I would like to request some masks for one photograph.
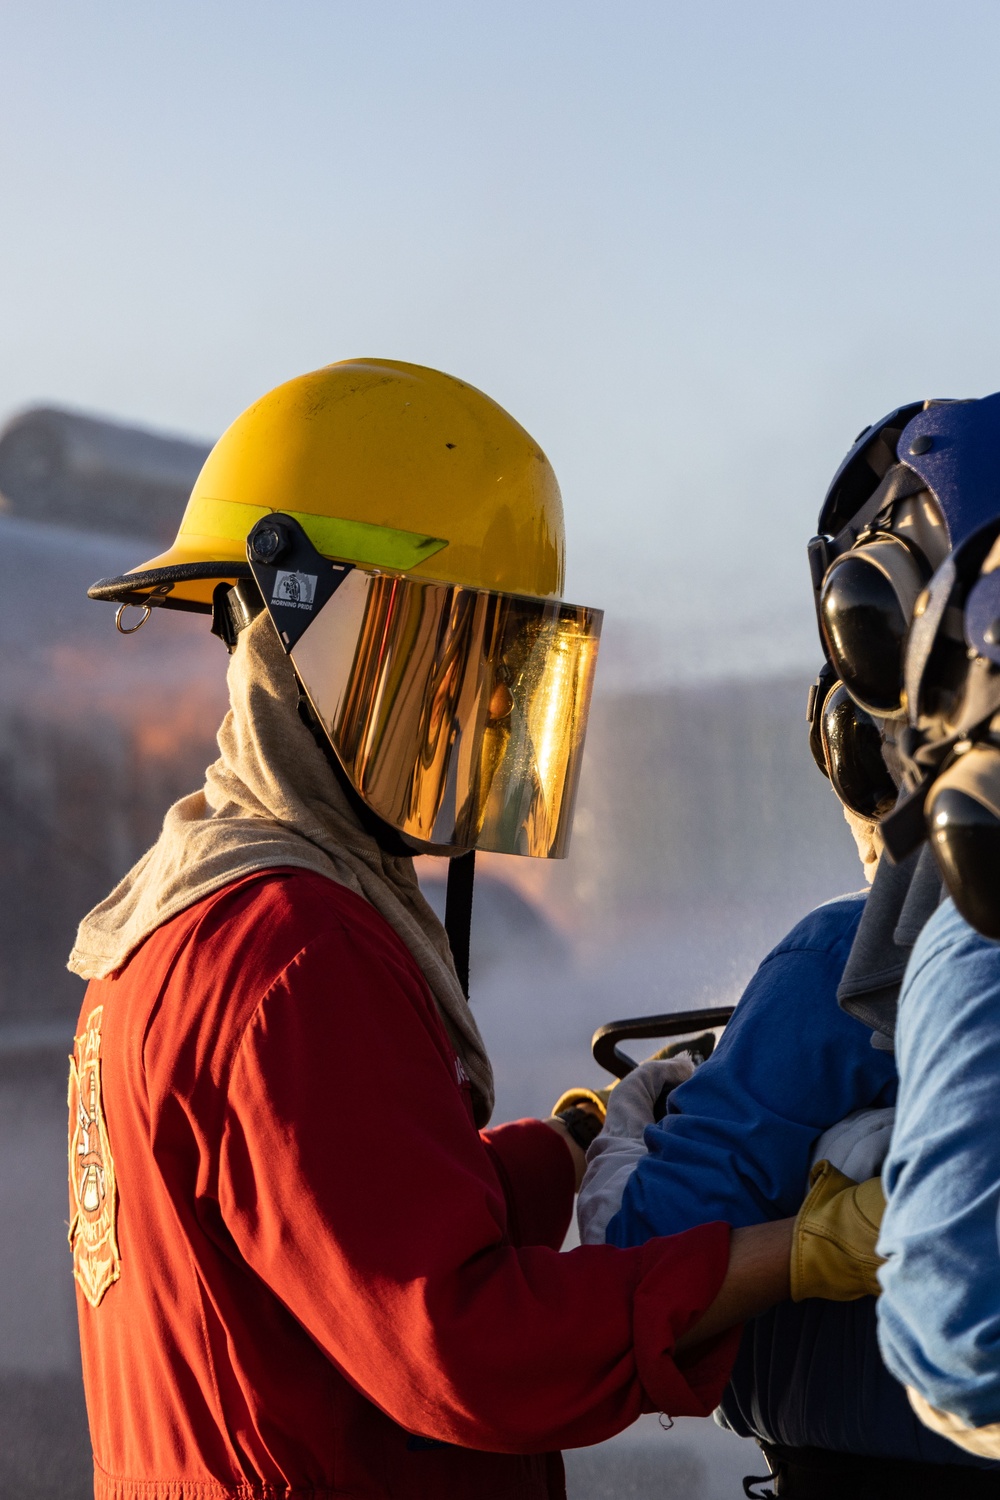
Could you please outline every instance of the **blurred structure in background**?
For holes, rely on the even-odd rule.
[[[66,1060],[84,987],[63,967],[81,914],[107,893],[155,838],[169,803],[200,785],[225,705],[226,653],[199,615],[156,616],[133,637],[116,634],[113,609],[85,598],[90,582],[122,571],[170,540],[207,447],[48,408],[17,417],[0,433],[0,646],[0,819],[4,853],[0,871],[0,1250],[5,1271],[0,1299],[0,1494],[30,1500],[80,1500],[92,1492],[66,1229]],[[499,1118],[547,1111],[564,1087],[598,1077],[588,1049],[593,1028],[612,1017],[731,998],[758,959],[810,905],[860,883],[859,867],[836,800],[813,766],[805,740],[805,682],[781,679],[619,693],[600,670],[571,854],[566,862],[481,858],[473,939],[473,1000],[497,1067]],[[438,860],[419,861],[428,895],[441,907],[444,872]],[[575,1495],[588,1495],[579,1457]]]
[[[0,1118],[0,1252],[6,1270],[0,1298],[0,1495],[65,1500],[92,1494],[92,1476],[77,1347],[75,1311],[66,1237],[66,1062],[84,986],[64,968],[76,923],[155,839],[166,806],[200,784],[225,702],[225,653],[198,620],[177,614],[168,630],[147,629],[128,639],[114,631],[114,612],[88,602],[85,589],[96,578],[121,571],[171,538],[207,447],[67,413],[42,408],[22,414],[0,432],[0,636],[3,670],[0,674]]]
[[[140,538],[165,546],[173,541],[182,510],[211,446],[56,408],[35,407],[12,418],[0,432],[0,493],[6,513],[34,521],[67,525],[85,531]]]

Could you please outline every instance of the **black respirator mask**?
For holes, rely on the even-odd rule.
[[[819,533],[808,546],[818,625],[827,662],[811,690],[807,713],[812,755],[846,807],[864,818],[875,819],[895,803],[897,788],[882,755],[884,721],[904,717],[903,682],[905,643],[916,602],[931,573],[930,562],[913,542],[891,529],[902,504],[926,488],[916,471],[897,461],[897,441],[912,417],[924,408],[920,402],[899,409],[861,434],[835,477],[820,512]]]
[[[807,712],[810,748],[817,766],[830,781],[840,801],[852,811],[872,821],[894,803],[897,789],[882,758],[882,736],[878,722],[853,700],[831,664],[827,663],[811,688]]]
[[[1000,941],[1000,541],[1000,521],[993,521],[976,533],[939,569],[919,604],[906,654],[906,692],[910,724],[903,737],[906,796],[881,826],[889,856],[898,862],[929,838],[946,887],[962,916],[985,937]]]

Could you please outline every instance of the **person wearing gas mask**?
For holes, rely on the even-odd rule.
[[[566,849],[600,623],[600,613],[562,602],[563,526],[558,486],[542,450],[506,412],[469,385],[424,367],[375,359],[333,365],[279,386],[239,416],[210,453],[169,553],[90,592],[119,604],[120,629],[177,608],[204,612],[231,652],[229,710],[205,787],[168,811],[159,841],[80,928],[70,967],[88,980],[70,1076],[70,1234],[98,1500],[270,1500],[312,1497],[539,1500],[564,1494],[558,1447],[600,1442],[648,1410],[706,1415],[725,1386],[740,1320],[787,1296],[793,1253],[797,1287],[844,1296],[828,1231],[849,1207],[851,1187],[785,1221],[732,1230],[720,1222],[635,1249],[559,1253],[594,1121],[584,1110],[490,1129],[492,1070],[463,989],[474,849],[556,858]],[[452,859],[447,933],[419,894],[412,853]]]
[[[934,854],[947,897],[923,929],[913,951],[902,989],[896,1037],[900,1082],[897,1116],[884,1175],[888,1204],[879,1247],[886,1260],[880,1274],[879,1338],[887,1363],[908,1388],[913,1406],[930,1427],[972,1453],[1000,1458],[1000,1104],[1000,640],[1000,397],[994,397],[994,424],[954,459],[961,481],[989,485],[997,517],[972,535],[938,571],[921,600],[905,656],[909,732],[903,739],[906,795],[884,826],[888,851],[905,864],[922,844]]]
[[[889,1139],[897,1082],[892,1043],[896,998],[910,948],[940,898],[940,882],[931,858],[897,867],[880,856],[877,819],[896,803],[904,644],[918,600],[934,569],[996,503],[989,495],[955,483],[933,460],[964,432],[971,408],[982,425],[993,421],[991,400],[975,403],[914,403],[862,433],[832,481],[809,552],[825,665],[809,699],[812,752],[843,803],[872,886],[869,895],[840,898],[813,912],[763,961],[711,1056],[685,1079],[678,1059],[645,1063],[610,1094],[606,1129],[591,1148],[579,1209],[582,1237],[627,1247],[719,1217],[737,1224],[787,1212],[812,1170],[819,1180],[866,1179],[880,1170]],[[788,1302],[754,1321],[747,1330],[720,1412],[726,1426],[761,1443],[782,1495],[1000,1495],[1000,1474],[931,1433],[914,1417],[903,1386],[878,1355],[874,1295],[848,1304]],[[877,1184],[867,1184],[862,1208],[875,1219],[882,1208]]]

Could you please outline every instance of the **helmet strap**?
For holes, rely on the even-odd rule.
[[[447,884],[444,925],[449,941],[456,970],[463,992],[468,1000],[472,916],[474,888],[475,850],[450,858]]]

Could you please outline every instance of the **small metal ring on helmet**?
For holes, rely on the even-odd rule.
[[[174,586],[172,580],[160,584],[152,590],[142,599],[127,599],[122,602],[116,614],[116,630],[125,635],[136,633],[147,622],[154,607],[164,602]],[[129,606],[143,609],[142,617],[134,627],[124,627],[121,622],[124,611]]]
[[[135,633],[147,622],[152,612],[152,605],[148,601],[141,604],[129,600],[120,605],[115,618],[115,624],[118,632],[127,635]],[[131,607],[142,609],[142,616],[134,626],[128,628],[122,624],[122,618],[125,610]]]

